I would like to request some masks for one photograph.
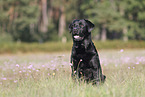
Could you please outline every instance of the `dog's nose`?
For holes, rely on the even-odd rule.
[[[78,29],[76,27],[75,29],[74,27],[73,32],[77,34],[78,33]]]
[[[72,29],[76,30],[79,28],[75,27]]]
[[[79,30],[76,28],[72,30],[77,31]]]

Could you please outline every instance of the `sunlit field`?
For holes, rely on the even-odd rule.
[[[100,59],[103,70],[103,72],[107,77],[106,82],[103,84],[99,86],[93,86],[93,85],[82,82],[73,81],[71,78],[70,74],[71,74],[70,66],[69,60],[70,62],[70,52],[54,53],[44,53],[16,54],[4,54],[0,55],[0,97],[145,97],[145,50],[141,49],[131,50],[122,49],[118,50],[99,50]]]

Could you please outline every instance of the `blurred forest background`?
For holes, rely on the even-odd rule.
[[[37,42],[56,41],[60,41],[63,39],[69,41],[71,38],[71,36],[68,29],[68,25],[75,19],[88,19],[94,23],[95,24],[95,28],[92,32],[92,36],[94,40],[99,40],[103,41],[110,40],[122,40],[126,41],[131,40],[145,40],[145,0],[0,0],[0,41],[10,41],[33,42]]]

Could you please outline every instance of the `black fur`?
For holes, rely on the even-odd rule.
[[[87,20],[83,19],[79,20],[74,20],[69,26],[70,33],[72,33],[73,43],[71,58],[72,67],[71,65],[72,71],[72,77],[75,78],[77,77],[78,79],[82,78],[87,82],[93,82],[93,84],[96,84],[100,82],[104,82],[106,77],[106,76],[102,74],[102,71],[99,59],[99,56],[93,42],[92,43],[91,35],[91,31],[94,27],[94,24]]]

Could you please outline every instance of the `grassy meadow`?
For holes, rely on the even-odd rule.
[[[99,50],[100,59],[104,74],[107,76],[106,82],[103,84],[99,86],[92,86],[91,84],[87,84],[82,82],[78,83],[78,82],[72,80],[70,76],[71,72],[69,64],[70,58],[70,52],[50,53],[43,53],[11,54],[1,54],[0,57],[0,97],[144,97],[145,95],[145,50],[143,49],[135,49],[131,50],[127,49],[119,49],[117,50]]]

